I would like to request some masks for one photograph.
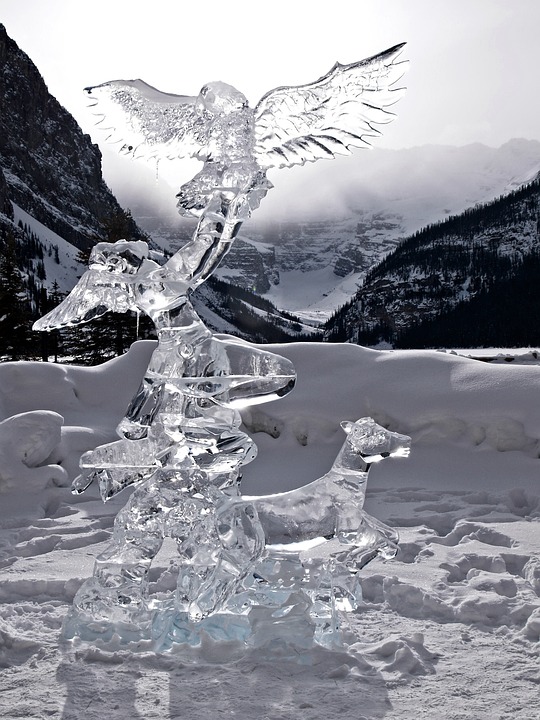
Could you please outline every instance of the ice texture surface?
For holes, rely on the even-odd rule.
[[[271,167],[287,167],[350,152],[350,147],[365,147],[381,133],[377,126],[387,124],[396,116],[388,109],[402,97],[404,90],[398,83],[408,64],[398,59],[403,47],[403,43],[371,58],[346,65],[337,64],[317,81],[302,86],[277,88],[265,94],[253,109],[249,107],[246,97],[232,86],[222,82],[207,83],[197,97],[181,96],[161,92],[140,80],[117,80],[87,89],[97,116],[110,141],[118,144],[120,151],[131,156],[160,159],[189,156],[205,161],[201,171],[178,192],[178,206],[181,213],[200,215],[216,189],[233,193],[250,191],[251,208],[255,210],[269,186],[264,173]]]
[[[93,576],[77,591],[65,633],[87,639],[117,635],[124,639],[149,638],[162,650],[176,643],[200,644],[203,631],[217,640],[242,640],[257,647],[277,642],[304,647],[336,644],[339,640],[339,611],[355,609],[362,594],[357,572],[375,556],[392,557],[396,551],[396,533],[364,512],[363,503],[370,464],[383,458],[408,453],[409,438],[384,429],[369,418],[341,424],[347,437],[329,473],[292,492],[254,498],[241,496],[241,468],[256,457],[256,444],[241,428],[240,408],[284,397],[295,385],[296,373],[290,360],[236,339],[215,338],[193,310],[188,294],[210,276],[231,246],[243,221],[249,218],[271,187],[265,171],[349,152],[349,147],[365,145],[393,115],[387,109],[402,93],[396,86],[404,66],[396,61],[402,45],[349,66],[336,64],[329,73],[310,85],[272,90],[251,110],[243,93],[220,81],[205,85],[197,97],[167,95],[139,80],[110,82],[88,89],[111,140],[119,142],[121,151],[137,157],[195,157],[205,162],[201,171],[177,192],[179,212],[199,217],[192,239],[162,265],[155,263],[145,242],[98,243],[92,250],[87,271],[65,300],[34,325],[37,330],[49,330],[83,323],[108,311],[138,310],[148,315],[156,327],[158,342],[142,381],[117,429],[119,439],[83,454],[72,491],[82,493],[96,480],[104,502],[132,485],[134,490],[115,520],[112,541],[96,561]],[[178,579],[175,592],[149,597],[149,570],[166,537],[176,542]]]

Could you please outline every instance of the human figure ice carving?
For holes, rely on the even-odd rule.
[[[98,243],[90,254],[90,268],[67,299],[36,324],[48,328],[78,323],[110,309],[120,311],[137,308],[146,312],[155,323],[159,339],[141,386],[118,429],[122,439],[84,454],[81,460],[82,475],[74,481],[74,490],[81,492],[97,478],[104,501],[132,483],[141,483],[116,519],[112,545],[97,559],[94,578],[82,587],[75,600],[75,608],[95,619],[126,620],[144,614],[146,578],[151,563],[166,536],[174,537],[178,544],[181,570],[177,601],[194,619],[211,613],[229,596],[263,550],[263,535],[251,505],[238,498],[239,467],[254,458],[257,450],[249,437],[241,431],[238,407],[282,396],[291,390],[295,381],[294,367],[288,360],[237,341],[216,339],[196,315],[187,297],[187,290],[198,283],[223,249],[218,241],[208,253],[209,221],[204,213],[193,241],[161,268],[149,261],[146,243]],[[196,242],[206,247],[203,259],[187,274],[184,253],[193,259]],[[213,208],[211,222],[227,225]]]
[[[396,86],[405,64],[397,61],[401,44],[371,58],[348,65],[336,64],[331,71],[310,85],[272,89],[252,110],[243,94],[224,82],[206,84],[196,98],[162,93],[140,80],[114,81],[88,88],[112,140],[120,142],[120,150],[135,157],[194,157],[204,162],[201,172],[181,187],[177,196],[179,212],[199,218],[193,239],[161,267],[151,259],[145,242],[98,243],[92,251],[89,269],[64,302],[35,324],[35,329],[46,330],[85,322],[108,311],[142,310],[154,321],[159,342],[140,387],[118,428],[119,440],[97,448],[81,457],[81,475],[74,481],[75,492],[83,492],[96,478],[105,501],[129,485],[138,484],[125,508],[117,516],[111,546],[98,558],[93,578],[81,587],[74,607],[89,620],[137,622],[149,617],[145,591],[148,569],[166,535],[177,540],[180,570],[175,609],[194,622],[232,606],[248,591],[246,580],[263,555],[265,539],[272,544],[273,511],[277,512],[283,529],[288,521],[287,498],[250,500],[239,495],[240,468],[255,457],[255,445],[240,429],[239,407],[284,396],[294,386],[295,372],[289,360],[242,343],[213,337],[193,310],[187,295],[210,275],[231,246],[242,222],[257,208],[271,185],[266,176],[267,170],[348,153],[350,148],[368,145],[368,139],[381,133],[375,127],[394,118],[387,108],[399,99],[403,90]],[[356,536],[366,538],[365,529],[375,524],[358,506]],[[331,532],[343,543],[343,516]],[[310,534],[313,523],[298,521],[297,532]],[[308,487],[320,493],[328,484],[323,477]],[[380,525],[369,551],[380,548]],[[293,496],[304,503],[306,490]],[[324,566],[331,575],[336,562]]]

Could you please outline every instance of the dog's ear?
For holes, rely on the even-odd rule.
[[[353,422],[345,420],[340,423],[341,428],[345,431],[346,434],[349,434],[354,424]]]

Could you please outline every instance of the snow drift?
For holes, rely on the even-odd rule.
[[[409,719],[423,713],[436,717],[493,718],[536,720],[540,713],[538,661],[540,654],[540,501],[539,483],[540,375],[537,365],[489,364],[437,351],[376,351],[348,345],[295,344],[270,347],[293,361],[299,374],[297,388],[286,399],[243,413],[244,424],[259,446],[259,457],[245,470],[244,491],[250,494],[270,493],[303,485],[327,471],[344,439],[338,421],[370,415],[380,423],[414,438],[410,458],[385,461],[371,472],[365,509],[400,530],[401,552],[394,561],[374,560],[363,572],[364,606],[351,616],[347,652],[314,651],[302,664],[253,654],[231,661],[231,649],[208,643],[200,648],[197,665],[188,665],[176,654],[131,653],[121,646],[89,647],[60,641],[59,630],[75,591],[92,571],[93,559],[109,541],[114,516],[127,499],[127,491],[103,506],[94,487],[76,498],[68,490],[81,452],[114,438],[114,429],[141,378],[155,343],[137,342],[126,355],[94,369],[24,362],[0,364],[0,667],[0,719],[59,717],[71,720],[102,718],[207,718],[223,713],[240,717],[325,719],[329,717]],[[152,569],[153,592],[173,581],[174,550],[169,548]]]

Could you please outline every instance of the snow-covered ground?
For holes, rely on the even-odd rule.
[[[58,291],[65,294],[71,290],[84,269],[77,261],[78,250],[70,243],[38,221],[13,202],[14,223],[20,222],[28,227],[30,231],[34,233],[44,245],[46,251],[51,250],[51,255],[45,252],[43,260],[46,273],[45,287],[50,290],[55,280],[58,284]],[[58,253],[58,262],[55,261],[54,253],[56,249]]]
[[[103,506],[93,488],[76,498],[68,490],[81,452],[114,437],[114,428],[139,381],[154,344],[140,341],[124,356],[95,369],[26,362],[0,364],[0,644],[0,718],[7,720],[57,718],[65,720],[210,719],[225,717],[264,720],[361,720],[365,719],[539,720],[540,708],[540,372],[534,364],[481,362],[449,353],[425,351],[375,351],[349,345],[293,344],[275,348],[295,362],[298,373],[297,389],[282,401],[255,407],[243,416],[259,447],[259,457],[245,469],[245,493],[273,492],[304,484],[327,471],[343,440],[338,421],[368,416],[413,438],[412,456],[375,465],[370,475],[367,511],[401,530],[401,554],[392,561],[375,560],[363,570],[364,607],[349,617],[350,629],[344,651],[317,650],[295,662],[254,653],[228,660],[228,647],[203,646],[195,663],[178,654],[131,653],[122,647],[93,647],[61,640],[60,627],[76,589],[92,571],[93,558],[106,546],[115,514],[128,497],[124,494]],[[156,573],[170,561],[163,555]]]

